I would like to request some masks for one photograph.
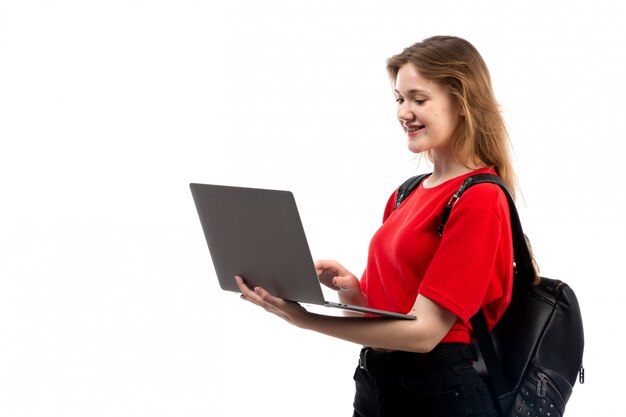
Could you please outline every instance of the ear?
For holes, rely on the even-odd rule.
[[[460,95],[456,94],[451,94],[451,97],[453,101],[453,106],[457,109],[459,117],[465,117],[465,113],[466,113],[463,105],[463,101]]]

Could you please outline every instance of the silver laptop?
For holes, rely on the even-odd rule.
[[[190,187],[220,286],[223,290],[240,292],[234,280],[235,275],[241,275],[250,287],[261,286],[275,296],[295,302],[332,307],[363,313],[371,313],[386,317],[415,320],[415,316],[325,301],[315,268],[293,194],[288,191],[274,190],[191,183]]]

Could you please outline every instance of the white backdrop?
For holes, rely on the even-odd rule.
[[[187,183],[208,182],[294,190],[315,258],[336,258],[358,274],[363,269],[368,240],[379,224],[387,197],[407,176],[430,168],[407,151],[404,137],[395,119],[395,106],[385,70],[385,59],[412,43],[439,33],[461,36],[473,42],[486,59],[512,138],[523,197],[518,204],[544,274],[567,281],[577,291],[585,319],[587,384],[576,385],[567,416],[618,416],[623,373],[621,318],[624,242],[623,125],[626,34],[618,29],[625,17],[624,6],[607,6],[606,2],[400,1],[394,2],[241,0],[218,3],[186,0],[68,0],[50,1],[0,0],[0,416],[119,416],[350,415],[353,390],[351,379],[359,347],[290,327],[218,288]]]

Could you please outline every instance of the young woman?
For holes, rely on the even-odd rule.
[[[488,69],[478,51],[468,41],[455,37],[436,36],[411,46],[388,60],[387,66],[397,103],[397,117],[406,135],[409,150],[417,154],[426,153],[433,165],[433,172],[396,210],[394,206],[396,191],[392,194],[385,209],[383,224],[371,240],[366,268],[360,280],[335,261],[323,260],[316,263],[320,282],[339,292],[340,302],[412,314],[418,318],[412,321],[361,317],[330,317],[309,313],[298,304],[275,298],[262,288],[249,288],[241,277],[235,277],[245,299],[299,327],[363,345],[355,375],[354,416],[495,416],[494,404],[483,382],[473,369],[472,331],[469,319],[482,308],[491,328],[496,324],[510,302],[513,274],[513,253],[507,199],[496,184],[483,184],[470,188],[453,208],[442,237],[437,232],[443,208],[467,176],[485,172],[499,174],[513,193],[515,189],[506,130],[493,93]]]

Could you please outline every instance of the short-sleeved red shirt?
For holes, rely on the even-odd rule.
[[[367,266],[361,280],[361,286],[369,307],[406,313],[411,310],[419,293],[455,314],[459,318],[441,343],[454,342],[469,343],[471,339],[471,326],[468,320],[482,307],[490,327],[495,325],[510,302],[513,278],[513,251],[508,203],[505,195],[496,184],[486,183],[470,187],[456,203],[446,224],[442,238],[438,234],[438,228],[445,205],[467,176],[479,173],[496,173],[492,168],[484,168],[453,179],[431,188],[425,188],[422,184],[394,211],[396,191],[390,198],[387,204],[382,225],[372,238],[369,249]]]

